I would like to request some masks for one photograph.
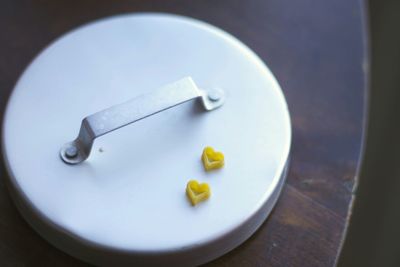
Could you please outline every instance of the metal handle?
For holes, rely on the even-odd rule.
[[[126,102],[109,108],[86,117],[82,121],[78,137],[74,141],[66,143],[61,149],[60,154],[63,161],[69,164],[77,164],[87,159],[90,154],[94,140],[98,137],[132,123],[191,100],[201,98],[203,106],[206,110],[212,110],[221,106],[224,102],[224,95],[222,90],[216,89],[209,91],[204,91],[199,89],[189,76],[178,81],[160,88],[151,93],[134,98]]]

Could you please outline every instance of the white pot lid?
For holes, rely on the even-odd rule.
[[[10,191],[23,215],[39,233],[56,246],[73,255],[97,265],[120,264],[144,264],[163,265],[166,261],[175,265],[197,265],[216,258],[237,246],[251,235],[267,217],[276,201],[283,183],[291,142],[291,128],[288,110],[282,91],[270,71],[250,49],[226,32],[199,21],[178,16],[161,14],[138,14],[113,17],[83,26],[63,36],[47,48],[30,64],[17,83],[7,106],[3,128],[3,153],[9,173]],[[148,93],[159,87],[181,79],[190,75],[199,88],[224,90],[226,98],[223,107],[208,112],[201,109],[196,101],[190,101],[147,118],[96,139],[88,159],[78,165],[69,165],[60,160],[59,151],[63,145],[77,136],[81,121],[84,117],[137,96]],[[212,193],[209,199],[193,207],[187,199],[185,192],[186,184],[191,179],[209,183]],[[204,146],[211,146],[225,154],[226,167],[212,172],[205,172],[200,158]]]

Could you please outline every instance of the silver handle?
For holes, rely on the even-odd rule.
[[[160,88],[151,93],[134,98],[126,102],[109,108],[86,117],[82,121],[78,137],[74,141],[69,142],[62,146],[60,153],[62,159],[65,163],[72,164],[76,164],[80,163],[88,158],[90,154],[94,140],[98,137],[145,118],[191,100],[201,98],[203,107],[208,111],[220,107],[224,102],[224,95],[222,90],[216,89],[209,91],[200,90],[189,76],[173,83]]]

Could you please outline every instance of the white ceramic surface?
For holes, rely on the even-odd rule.
[[[279,86],[272,74],[256,55],[234,37],[208,24],[184,17],[161,14],[138,14],[113,17],[86,25],[63,36],[42,52],[29,66],[18,81],[7,106],[3,129],[3,150],[7,167],[10,175],[7,179],[13,197],[22,213],[35,229],[53,244],[71,254],[98,265],[123,264],[139,264],[164,265],[166,260],[175,265],[196,265],[213,259],[234,248],[250,236],[266,218],[274,204],[282,186],[291,143],[291,125],[286,102]],[[81,119],[90,114],[177,80],[190,75],[201,88],[221,87],[227,94],[226,104],[218,110],[206,112],[196,103],[189,102],[123,128],[97,139],[89,160],[79,165],[69,166],[59,158],[59,149],[65,142],[73,140],[78,133]],[[185,187],[190,178],[209,183],[213,192],[210,199],[192,208],[186,198]],[[226,166],[219,171],[205,172],[200,161],[202,150],[207,144],[226,154]]]

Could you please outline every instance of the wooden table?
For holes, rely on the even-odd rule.
[[[366,92],[366,71],[368,60],[366,55],[365,16],[364,8],[360,0],[340,0],[322,1],[300,0],[199,0],[189,1],[179,0],[113,1],[103,0],[81,1],[59,0],[4,0],[0,8],[0,104],[2,114],[8,97],[20,74],[38,52],[62,34],[89,21],[127,12],[150,11],[178,13],[209,22],[233,34],[255,51],[268,65],[279,81],[286,96],[292,117],[293,131],[292,159],[288,178],[281,197],[271,216],[249,240],[233,251],[211,263],[207,266],[333,266],[343,237],[357,173],[363,131],[364,103]],[[4,181],[0,179],[0,266],[88,266],[82,262],[67,255],[51,246],[33,231],[17,212],[5,188]],[[3,165],[1,165],[1,176],[7,175]]]

